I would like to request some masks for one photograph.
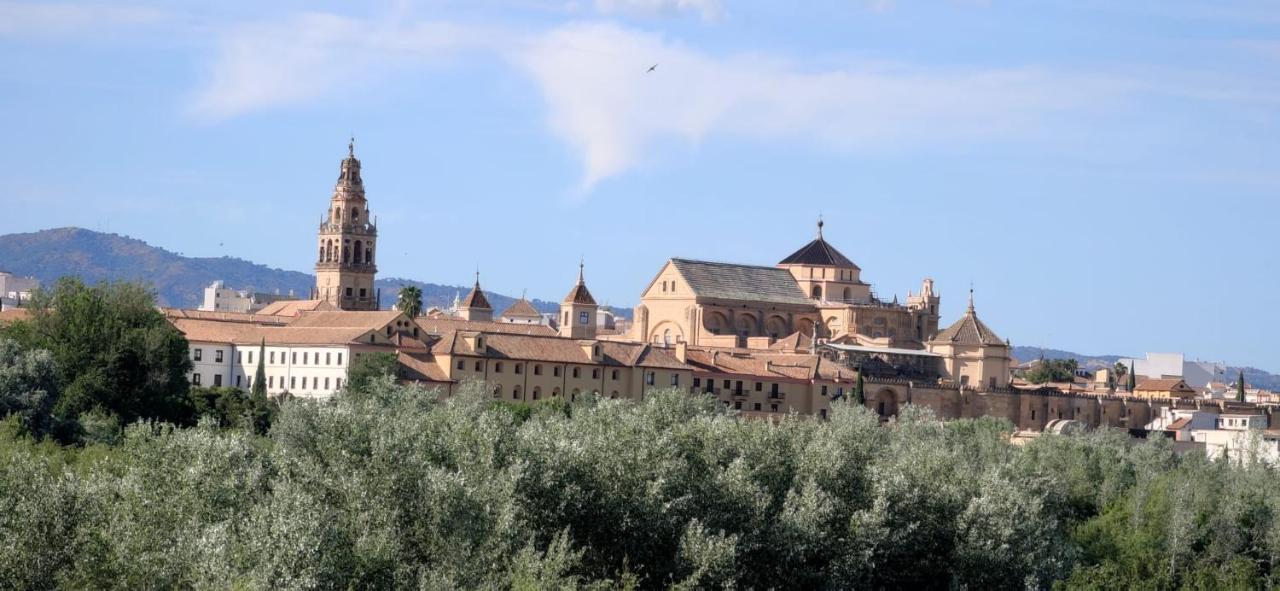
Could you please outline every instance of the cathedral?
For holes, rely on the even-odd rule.
[[[909,294],[906,303],[881,301],[861,278],[861,269],[823,237],[823,221],[818,222],[817,237],[772,267],[674,258],[669,260],[641,294],[641,304],[636,308],[632,339],[657,343],[683,342],[702,346],[761,349],[796,333],[830,342],[921,350],[938,331],[940,298],[934,291],[932,279],[924,279],[920,294]]]
[[[374,289],[377,230],[376,225],[370,214],[361,175],[361,163],[354,155],[354,139],[348,144],[348,156],[342,161],[340,172],[329,206],[319,227],[318,236],[318,256],[315,269],[316,283],[313,299],[320,300],[337,310],[377,310],[379,306],[379,295]]]

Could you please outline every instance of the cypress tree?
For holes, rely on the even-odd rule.
[[[1237,387],[1236,400],[1239,402],[1245,402],[1245,380],[1241,369],[1238,376]]]
[[[859,405],[865,406],[864,385],[863,373],[861,367],[859,367],[858,372],[857,379],[854,390],[854,398]]]
[[[263,339],[260,347],[258,363],[251,391],[254,398],[266,396],[265,356],[265,339]]]
[[[1127,391],[1131,393],[1136,389],[1136,379],[1134,371],[1133,364],[1131,363],[1129,370],[1127,374]]]

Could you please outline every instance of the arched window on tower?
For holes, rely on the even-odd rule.
[[[344,244],[342,248],[342,262],[345,263],[349,262],[350,258],[350,254],[348,246]]]
[[[847,302],[852,300],[852,291],[850,287],[845,287],[843,293],[843,300]]]
[[[363,249],[362,242],[363,241],[357,240],[354,243],[354,250],[353,248],[354,256],[354,262],[358,264],[362,262]]]
[[[814,285],[812,289],[812,297],[816,299],[822,299],[822,287],[819,285]]]
[[[358,208],[353,207],[352,212],[351,219],[352,223],[357,223],[359,220],[359,212]]]
[[[332,223],[339,224],[341,223],[341,208],[335,207],[333,214],[333,219]]]
[[[371,246],[366,248],[365,253],[365,263],[369,264],[373,264],[373,251]]]
[[[319,246],[318,259],[319,262],[324,262],[325,254],[325,248],[323,244]]]

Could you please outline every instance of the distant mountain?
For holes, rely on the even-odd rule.
[[[268,293],[291,293],[306,299],[314,285],[314,277],[306,273],[273,268],[232,257],[186,257],[130,237],[70,227],[0,236],[0,269],[17,275],[37,277],[43,285],[51,285],[62,276],[75,275],[90,283],[106,280],[127,280],[150,284],[156,291],[161,305],[190,308],[198,307],[203,297],[203,289],[216,280],[223,280],[228,287]],[[465,296],[471,286],[451,286],[398,278],[384,278],[376,281],[375,287],[381,289],[381,303],[384,308],[393,306],[400,285],[415,285],[422,289],[425,306],[448,307],[456,294]],[[485,292],[496,313],[500,313],[516,300],[511,297],[491,292]],[[556,312],[559,303],[535,299],[530,302],[541,312]],[[629,318],[629,309],[615,311]]]
[[[1134,356],[1108,355],[1084,355],[1068,351],[1046,348],[1022,346],[1014,346],[1012,353],[1013,357],[1021,362],[1026,362],[1042,357],[1046,359],[1076,359],[1082,368],[1096,369],[1113,366],[1119,359],[1130,358]],[[1232,366],[1228,365],[1226,373],[1228,383],[1233,381],[1240,372],[1244,373],[1246,382],[1252,386],[1275,391],[1280,389],[1280,376],[1261,369],[1244,366]]]

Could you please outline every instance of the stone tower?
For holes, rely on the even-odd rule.
[[[930,278],[925,278],[922,284],[921,292],[917,294],[908,293],[907,304],[908,309],[911,310],[916,332],[916,339],[923,343],[929,341],[938,333],[940,316],[939,312],[940,306],[940,296],[934,292],[934,281]]]
[[[333,193],[329,207],[319,227],[315,299],[323,300],[342,310],[375,310],[379,309],[378,296],[374,288],[377,229],[370,216],[360,171],[361,163],[354,155],[354,139],[351,140],[347,157],[341,162],[341,171]]]
[[[560,308],[561,315],[558,334],[563,337],[582,339],[593,339],[596,335],[596,326],[598,305],[585,285],[584,278],[584,265],[580,261],[578,281],[561,303]]]

